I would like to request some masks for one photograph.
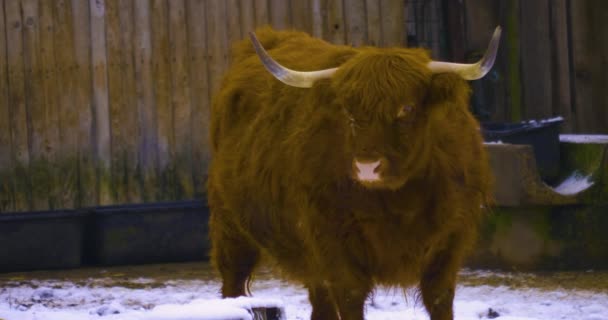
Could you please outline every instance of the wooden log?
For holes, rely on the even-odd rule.
[[[575,115],[572,111],[572,107],[571,84],[570,79],[571,73],[569,61],[570,57],[569,51],[568,8],[566,0],[550,1],[551,41],[552,41],[551,50],[553,58],[552,63],[553,114],[564,117],[565,120],[561,127],[562,132],[573,132],[574,126],[576,122]]]
[[[194,187],[194,197],[198,199],[204,198],[206,194],[207,171],[210,159],[209,127],[210,105],[209,83],[208,79],[207,38],[205,25],[199,23],[195,17],[206,17],[207,15],[205,4],[203,1],[189,1],[186,12],[188,24],[187,28],[189,48],[188,49],[190,60],[189,76],[191,83],[192,106],[191,121],[190,127],[192,139],[192,171]]]
[[[240,9],[241,17],[240,15],[241,21],[240,23],[241,27],[241,33],[244,38],[248,33],[255,30],[255,17],[254,0],[240,0]]]
[[[405,14],[404,2],[400,0],[380,0],[381,12],[381,20],[383,36],[383,41],[382,45],[387,47],[394,46],[404,46],[406,45]]]
[[[345,34],[344,17],[344,12],[342,0],[327,0],[326,4],[327,20],[323,34],[325,39],[335,44],[346,44]]]
[[[90,10],[89,1],[72,0],[71,4],[73,20],[73,25],[75,64],[75,107],[78,111],[78,127],[77,131],[78,141],[78,153],[80,193],[81,205],[87,207],[99,204],[100,193],[97,182],[96,155],[95,148],[93,144],[94,138],[93,132],[92,89],[95,85],[92,80],[91,63],[95,50],[92,51]],[[109,159],[109,133],[106,137],[108,146],[105,152],[105,157]],[[109,118],[104,121],[109,124]],[[107,98],[107,84],[106,86],[106,100]]]
[[[97,191],[95,197],[98,203],[102,205],[112,204],[114,201],[111,176],[112,170],[112,162],[111,135],[112,129],[110,123],[110,86],[108,80],[108,61],[106,53],[107,47],[105,27],[106,27],[106,2],[91,0],[89,5],[90,13],[90,24],[91,56],[90,61],[81,56],[83,66],[88,63],[92,65],[92,101],[95,117],[95,126],[96,130],[95,135],[94,147],[96,158],[97,176],[98,186],[92,189]],[[81,94],[83,99],[87,97],[87,93],[83,91]],[[87,76],[84,72],[81,76],[84,81]]]
[[[374,46],[379,46],[382,42],[382,29],[380,11],[380,3],[376,0],[366,0],[365,3],[366,16],[367,28],[367,44]]]
[[[174,126],[174,131],[176,142],[176,172],[178,183],[178,196],[182,199],[189,199],[193,197],[194,191],[192,172],[192,140],[190,126],[192,111],[190,84],[189,74],[188,47],[186,29],[186,25],[185,4],[184,0],[169,1],[169,26],[170,52],[172,88],[172,98]],[[225,15],[222,15],[222,19],[225,19]],[[225,12],[225,6],[223,12]]]
[[[539,0],[535,1],[520,1],[521,9],[521,30],[526,30],[520,34],[521,50],[522,89],[522,94],[526,119],[539,119],[553,116],[553,105],[552,96],[553,96],[551,67],[552,64],[551,43],[549,31],[550,25],[549,9],[548,0]]]
[[[40,21],[40,57],[44,75],[43,80],[43,92],[45,111],[47,115],[48,124],[45,135],[45,148],[49,163],[50,176],[49,187],[49,205],[51,209],[68,208],[68,202],[63,196],[63,182],[62,171],[58,169],[63,167],[62,162],[64,158],[61,152],[60,129],[61,124],[59,120],[59,89],[58,73],[55,55],[54,44],[54,31],[55,27],[54,14],[54,3],[51,1],[43,1],[39,3]]]
[[[78,109],[75,105],[74,97],[75,87],[75,67],[73,25],[71,10],[71,2],[64,0],[54,0],[53,15],[55,20],[54,37],[54,49],[57,68],[57,80],[61,85],[61,89],[58,95],[58,110],[59,114],[61,146],[59,151],[61,155],[59,173],[62,180],[61,195],[63,199],[59,200],[68,208],[74,208],[80,206],[81,198],[79,182],[78,161],[78,138],[77,134],[79,129],[78,119]]]
[[[48,114],[45,109],[43,93],[43,87],[42,68],[40,58],[39,10],[37,0],[22,0],[21,5],[23,28],[23,48],[25,75],[25,98],[28,123],[29,148],[30,160],[28,169],[30,177],[32,202],[31,206],[32,210],[49,210],[50,175],[48,159],[45,146],[47,119]]]
[[[367,26],[365,6],[365,0],[344,0],[344,9],[346,41],[347,44],[357,47],[367,43]]]
[[[150,4],[148,0],[135,0],[135,9],[134,54],[137,91],[137,102],[139,134],[138,139],[138,151],[139,167],[141,171],[142,183],[142,201],[147,202],[156,201],[158,197],[157,180],[158,179],[156,169],[158,165],[157,147],[158,143],[157,132],[156,109],[154,98],[154,90],[152,80],[152,49],[150,29],[151,29],[151,20]]]
[[[13,171],[11,143],[11,125],[9,115],[9,102],[8,97],[9,93],[8,84],[7,55],[6,27],[4,10],[5,4],[5,0],[0,0],[0,213],[14,210],[13,195],[12,173]]]
[[[291,20],[289,6],[290,2],[286,0],[270,0],[269,3],[270,20],[270,24],[276,29],[281,30],[289,28],[291,25]]]
[[[6,1],[4,11],[6,22],[6,39],[8,44],[7,48],[8,78],[8,89],[9,116],[11,127],[12,161],[14,165],[13,181],[14,209],[17,211],[31,210],[31,191],[30,178],[27,171],[30,161],[30,157],[28,147],[28,138],[26,104],[25,93],[25,79],[23,49],[23,23],[21,17],[20,1]]]
[[[177,192],[175,170],[175,142],[173,118],[173,111],[171,103],[171,73],[169,49],[170,45],[168,27],[168,8],[166,0],[153,0],[151,6],[152,24],[152,53],[153,77],[155,92],[156,113],[157,121],[158,155],[159,200],[164,201],[177,199],[176,190]]]
[[[255,19],[255,23],[256,27],[267,25],[270,23],[269,15],[268,0],[254,0]]]

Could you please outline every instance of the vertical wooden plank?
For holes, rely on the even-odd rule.
[[[465,61],[465,35],[464,24],[465,26],[464,17],[464,3],[457,1],[445,1],[446,6],[444,9],[446,10],[447,30],[449,30],[447,39],[449,51],[449,61],[460,62]]]
[[[54,3],[51,1],[41,1],[39,4],[40,16],[40,57],[44,75],[43,80],[43,92],[45,111],[47,115],[48,124],[46,128],[45,139],[45,145],[46,151],[49,161],[50,172],[49,191],[49,204],[52,209],[68,207],[68,202],[63,195],[63,183],[62,170],[64,158],[62,153],[60,136],[59,97],[59,78],[55,56],[54,43],[55,24],[54,17]]]
[[[240,0],[241,23],[241,33],[244,38],[249,32],[255,31],[255,19],[254,0]]]
[[[608,133],[608,100],[605,95],[608,89],[606,72],[608,57],[608,47],[603,39],[608,31],[608,3],[604,1],[590,0],[570,1],[571,8],[572,60],[575,102],[577,117],[577,131],[587,133]]]
[[[292,24],[292,28],[298,30],[310,33],[312,32],[312,19],[311,0],[292,0],[290,8],[291,10]]]
[[[30,159],[28,148],[27,114],[25,96],[25,81],[22,33],[23,32],[21,14],[20,1],[7,1],[5,4],[5,12],[7,29],[6,32],[7,43],[11,44],[7,47],[8,77],[8,87],[9,115],[11,127],[12,160],[15,166],[15,170],[13,176],[14,205],[15,210],[20,211],[31,209],[31,188],[27,168],[29,167]]]
[[[226,11],[225,2],[221,0],[208,0],[207,5],[207,29],[208,63],[210,94],[213,95],[218,90],[223,73],[227,69],[226,58],[228,50],[228,46],[226,42],[226,32],[224,15]],[[258,3],[256,0],[256,17],[258,12]]]
[[[138,123],[137,94],[137,86],[135,77],[134,44],[134,4],[132,0],[119,0],[119,12],[122,52],[121,59],[124,95],[125,99],[126,117],[129,120],[120,124],[123,128],[125,134],[126,144],[123,153],[128,157],[125,163],[127,174],[127,186],[128,198],[130,202],[141,202],[143,193],[142,186],[140,162],[138,150],[139,126],[133,124]]]
[[[404,2],[400,0],[380,0],[381,10],[381,18],[383,37],[383,46],[406,46],[406,38],[405,9]]]
[[[324,31],[325,39],[335,44],[345,44],[346,42],[345,36],[344,15],[343,4],[342,0],[327,0],[326,4],[327,18],[326,31]]]
[[[207,171],[210,158],[209,129],[210,101],[207,65],[207,43],[206,26],[198,21],[201,17],[207,17],[206,12],[205,1],[197,0],[189,0],[187,4],[188,38],[190,62],[189,74],[191,83],[192,107],[191,123],[193,175],[194,187],[194,194],[195,198],[204,198],[206,194]]]
[[[80,194],[81,206],[93,206],[98,204],[99,195],[97,179],[95,151],[93,134],[92,95],[91,50],[92,45],[91,40],[91,26],[89,1],[76,0],[72,0],[71,4],[73,20],[73,34],[75,61],[75,75],[76,83],[74,101],[75,99],[75,107],[78,111],[78,150]],[[109,148],[108,153],[105,157],[109,158]],[[106,100],[107,98],[107,85],[106,87]],[[99,1],[97,2],[103,4],[103,2]]]
[[[367,41],[367,27],[365,7],[365,0],[344,0],[345,32],[346,30],[346,43],[350,45],[358,47],[366,43]]]
[[[6,31],[8,27],[5,22],[5,14],[4,10],[5,4],[5,0],[0,0],[0,212],[5,212],[14,210],[13,197],[12,176],[11,178],[12,167],[11,154],[12,156],[10,130],[11,128],[9,108],[9,100],[7,58],[7,46]]]
[[[228,28],[227,33],[229,44],[231,44],[238,40],[242,38],[239,0],[227,0],[226,3],[226,10],[228,24],[227,25]]]
[[[568,9],[566,0],[557,0],[549,2],[551,13],[551,35],[552,45],[551,50],[553,58],[552,70],[553,90],[553,113],[560,116],[564,117],[565,120],[561,128],[563,132],[573,132],[573,126],[576,121],[573,116],[571,105],[571,92],[570,73],[568,39],[569,35],[568,28]]]
[[[169,1],[169,32],[170,46],[172,90],[172,102],[174,113],[174,122],[175,138],[177,143],[176,148],[176,172],[178,180],[178,194],[181,199],[188,199],[193,197],[194,192],[192,172],[192,140],[190,126],[192,111],[190,87],[190,82],[188,74],[189,67],[188,54],[188,48],[186,28],[185,4],[184,0]],[[225,19],[226,15],[221,15],[222,19]]]
[[[365,3],[366,16],[367,28],[367,43],[372,46],[379,46],[382,42],[382,34],[380,10],[380,3],[376,0],[366,0]]]
[[[311,30],[313,36],[319,38],[324,38],[324,34],[326,17],[326,3],[325,5],[326,0],[311,0],[311,10],[312,18],[311,16],[312,32]]]
[[[132,40],[133,26],[132,16],[133,12],[132,1],[116,0],[106,0],[106,45],[107,57],[111,148],[111,177],[112,197],[116,203],[139,202],[141,198],[141,185],[138,178],[137,163],[137,139],[138,135],[136,93],[133,62],[133,44]]]
[[[255,25],[258,27],[262,26],[267,25],[270,23],[269,13],[268,0],[254,0],[255,18]],[[212,5],[213,6],[214,5],[210,3],[210,5]]]
[[[526,30],[520,34],[521,40],[521,64],[523,87],[523,100],[526,119],[536,119],[549,117],[553,116],[551,58],[551,46],[549,30],[550,24],[548,0],[538,0],[536,1],[521,1],[521,30]]]
[[[134,36],[135,46],[134,50],[135,54],[135,69],[137,88],[137,102],[139,134],[138,140],[139,144],[138,149],[139,166],[141,171],[143,187],[142,188],[144,202],[148,202],[155,201],[158,197],[156,168],[158,167],[157,162],[157,147],[158,143],[156,117],[156,107],[154,99],[154,90],[152,82],[152,71],[151,58],[152,54],[151,35],[151,25],[150,4],[148,0],[135,0],[135,31]]]
[[[158,149],[159,200],[177,200],[176,190],[177,192],[175,170],[175,149],[176,145],[175,141],[173,119],[173,111],[171,103],[171,70],[169,50],[170,45],[169,41],[168,24],[168,10],[167,1],[163,0],[153,0],[151,9],[152,21],[152,58],[155,99],[156,106]],[[204,19],[201,24],[205,23]]]
[[[30,157],[29,170],[31,184],[32,204],[31,209],[36,210],[49,210],[49,187],[50,177],[49,166],[45,143],[48,122],[46,118],[49,114],[45,112],[42,77],[40,57],[39,18],[38,0],[22,0],[21,4],[23,27],[23,47],[25,70],[25,97],[28,122],[29,150]]]
[[[54,5],[54,16],[55,20],[54,37],[54,48],[58,73],[57,81],[62,85],[58,95],[58,102],[61,146],[60,151],[62,156],[59,174],[63,183],[61,190],[62,202],[69,208],[78,207],[82,199],[80,199],[78,168],[78,138],[77,134],[79,129],[78,118],[78,110],[75,106],[74,100],[75,84],[75,64],[73,34],[73,21],[71,11],[71,2],[64,0],[55,0]]]
[[[94,150],[96,157],[97,179],[96,194],[93,196],[100,205],[107,205],[113,203],[114,199],[112,195],[112,181],[111,177],[112,169],[112,161],[110,115],[110,110],[108,74],[108,62],[106,54],[107,45],[105,28],[106,24],[106,2],[97,0],[90,0],[90,28],[91,50],[90,62],[85,57],[80,57],[80,62],[83,66],[88,64],[92,64],[92,101],[95,117],[95,131]],[[82,91],[79,96],[86,105],[84,100],[88,95],[86,91]],[[81,76],[85,82],[87,75],[82,73]]]
[[[290,27],[291,25],[290,8],[289,10],[290,1],[286,0],[270,0],[269,4],[270,18],[270,24],[276,29],[282,30]]]

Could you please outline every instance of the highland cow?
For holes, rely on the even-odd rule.
[[[475,240],[478,225],[489,200],[491,177],[477,121],[469,110],[470,90],[466,81],[480,78],[492,67],[501,30],[497,28],[484,59],[474,65],[432,61],[424,49],[337,46],[311,37],[304,33],[263,28],[250,36],[253,43],[242,41],[234,45],[232,63],[214,100],[211,116],[212,161],[208,181],[208,199],[211,212],[210,229],[212,262],[222,276],[222,297],[234,297],[247,294],[250,276],[263,258],[268,258],[290,279],[304,284],[309,293],[313,319],[364,319],[364,302],[377,285],[405,288],[417,285],[422,301],[432,320],[453,318],[453,301],[458,270]]]

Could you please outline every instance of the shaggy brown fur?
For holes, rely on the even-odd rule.
[[[363,319],[365,300],[376,285],[407,287],[418,284],[423,302],[432,319],[452,319],[452,304],[457,273],[465,254],[473,243],[490,187],[489,170],[477,123],[468,110],[469,90],[467,83],[454,74],[431,74],[426,65],[430,58],[424,50],[414,49],[335,46],[298,32],[277,32],[267,28],[256,31],[257,36],[273,58],[288,68],[304,71],[341,66],[333,78],[317,81],[311,89],[289,87],[278,81],[263,68],[249,41],[235,44],[232,65],[214,101],[211,118],[213,157],[208,179],[208,193],[211,216],[212,259],[223,280],[222,293],[225,298],[245,295],[247,281],[262,256],[268,256],[292,279],[303,283],[309,291],[313,319]],[[355,180],[354,159],[381,159],[382,181],[369,183]]]

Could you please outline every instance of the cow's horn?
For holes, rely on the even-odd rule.
[[[487,50],[481,60],[473,64],[466,64],[432,61],[428,65],[429,69],[434,73],[440,73],[453,72],[458,74],[463,78],[467,80],[474,80],[479,79],[486,75],[493,66],[496,56],[501,34],[501,28],[499,25],[495,30]]]
[[[266,69],[276,78],[286,84],[291,86],[303,88],[308,88],[312,87],[315,81],[325,78],[329,78],[336,72],[337,68],[326,69],[324,70],[304,72],[292,70],[284,67],[270,57],[266,50],[263,47],[253,32],[248,33],[255,49],[255,50]]]

